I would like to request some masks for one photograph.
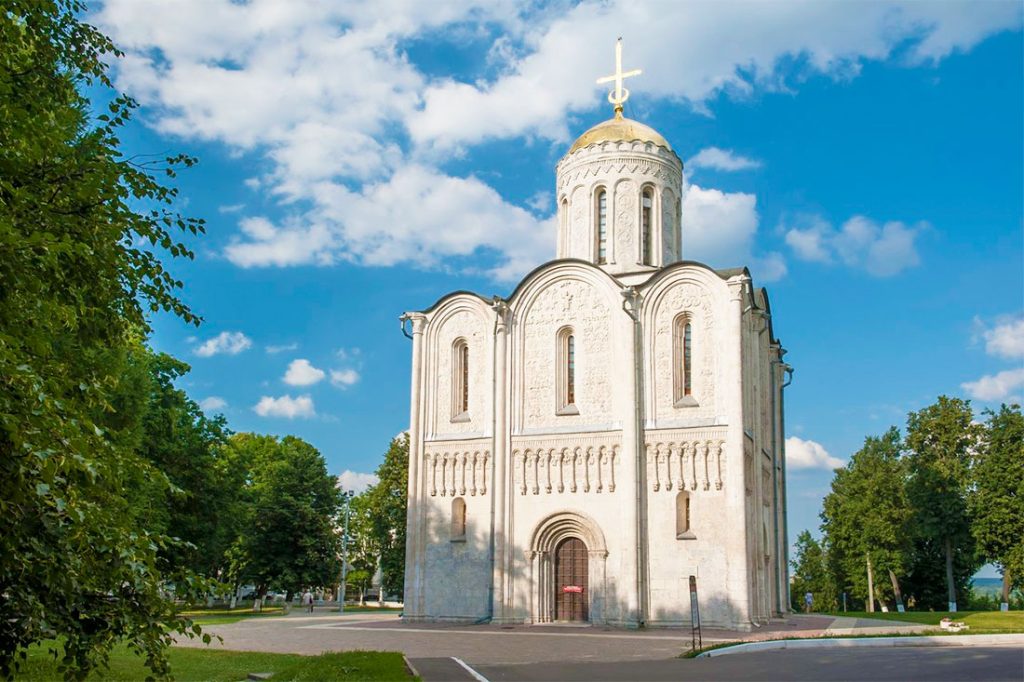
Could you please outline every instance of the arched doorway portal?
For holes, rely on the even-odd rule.
[[[559,621],[587,621],[589,617],[589,594],[588,575],[589,559],[587,547],[580,538],[570,537],[559,542],[555,552],[555,593],[554,597],[555,607],[555,619]]]
[[[535,528],[526,557],[529,564],[530,622],[540,623],[558,620],[581,620],[596,623],[606,622],[606,563],[608,552],[603,534],[597,524],[587,516],[575,511],[562,511],[543,519]]]

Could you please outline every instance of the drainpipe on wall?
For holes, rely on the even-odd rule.
[[[788,378],[781,386],[778,394],[779,406],[779,432],[780,452],[782,456],[782,499],[786,500],[786,489],[787,485],[786,472],[785,438],[784,403],[784,390],[792,383],[794,368],[786,363],[783,363],[782,367]],[[783,566],[785,570],[783,583],[785,588],[785,601],[787,605],[791,604],[790,585],[788,578],[789,557],[788,528],[788,509],[784,508],[782,517],[783,525],[782,529],[785,540],[784,547]]]

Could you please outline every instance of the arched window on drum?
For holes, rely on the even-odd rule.
[[[602,187],[597,190],[595,197],[595,231],[596,243],[595,247],[597,264],[607,264],[608,218],[608,197],[606,189]]]
[[[648,186],[643,189],[641,196],[641,262],[645,265],[651,265],[654,261],[654,250],[653,239],[654,229],[653,225],[654,219],[654,209],[653,188]]]

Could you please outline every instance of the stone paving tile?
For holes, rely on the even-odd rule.
[[[605,662],[672,658],[691,648],[690,628],[629,630],[594,626],[581,627],[516,625],[510,626],[427,623],[406,624],[394,613],[340,613],[324,610],[313,614],[295,613],[282,617],[248,619],[225,625],[207,627],[206,631],[220,635],[224,641],[213,646],[234,650],[310,654],[361,649],[399,651],[411,658],[459,657],[468,663],[497,665],[552,661],[584,661]],[[704,629],[702,638],[705,645],[725,641],[751,641],[794,636],[815,636],[825,633],[837,618],[801,615],[779,620],[748,633],[710,629]],[[183,640],[179,646],[203,647],[201,642]]]

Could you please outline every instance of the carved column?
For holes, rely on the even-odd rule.
[[[730,294],[724,328],[724,342],[722,346],[723,375],[727,417],[726,456],[726,510],[732,531],[728,542],[729,566],[727,580],[729,594],[736,607],[735,625],[748,627],[753,614],[752,610],[750,581],[753,568],[749,551],[750,531],[748,525],[746,505],[744,410],[743,381],[743,315],[750,279],[744,275],[738,275],[727,280]]]
[[[424,487],[420,469],[423,434],[421,419],[422,387],[424,368],[423,334],[426,326],[426,317],[420,314],[411,314],[408,319],[412,321],[412,370],[410,400],[409,441],[409,461],[407,517],[407,528],[417,531],[408,533],[406,542],[405,601],[413,617],[422,616],[424,607],[423,582],[423,550],[425,537],[424,522],[425,517],[421,508],[421,494]]]
[[[510,463],[507,455],[508,427],[506,422],[508,361],[507,362],[508,306],[504,301],[495,300],[493,307],[496,316],[494,332],[494,382],[493,409],[494,419],[492,451],[493,455],[492,502],[494,511],[493,544],[494,559],[492,581],[492,621],[505,622],[512,611],[506,612],[506,608],[511,609],[511,590],[508,582],[510,573],[507,565],[510,549],[507,545],[507,523],[509,516],[509,501],[512,497],[507,494],[510,483],[509,471]]]
[[[621,616],[625,624],[638,625],[643,621],[642,593],[645,587],[645,572],[643,568],[643,549],[640,542],[643,509],[646,505],[647,493],[645,489],[646,469],[646,448],[642,441],[639,380],[640,308],[639,294],[630,287],[623,291],[627,316],[623,320],[621,331],[625,354],[618,383],[622,388],[622,465],[620,481],[628,501],[622,507],[624,532],[622,539],[621,576],[630,576],[629,582],[623,586],[623,600],[625,611]]]

